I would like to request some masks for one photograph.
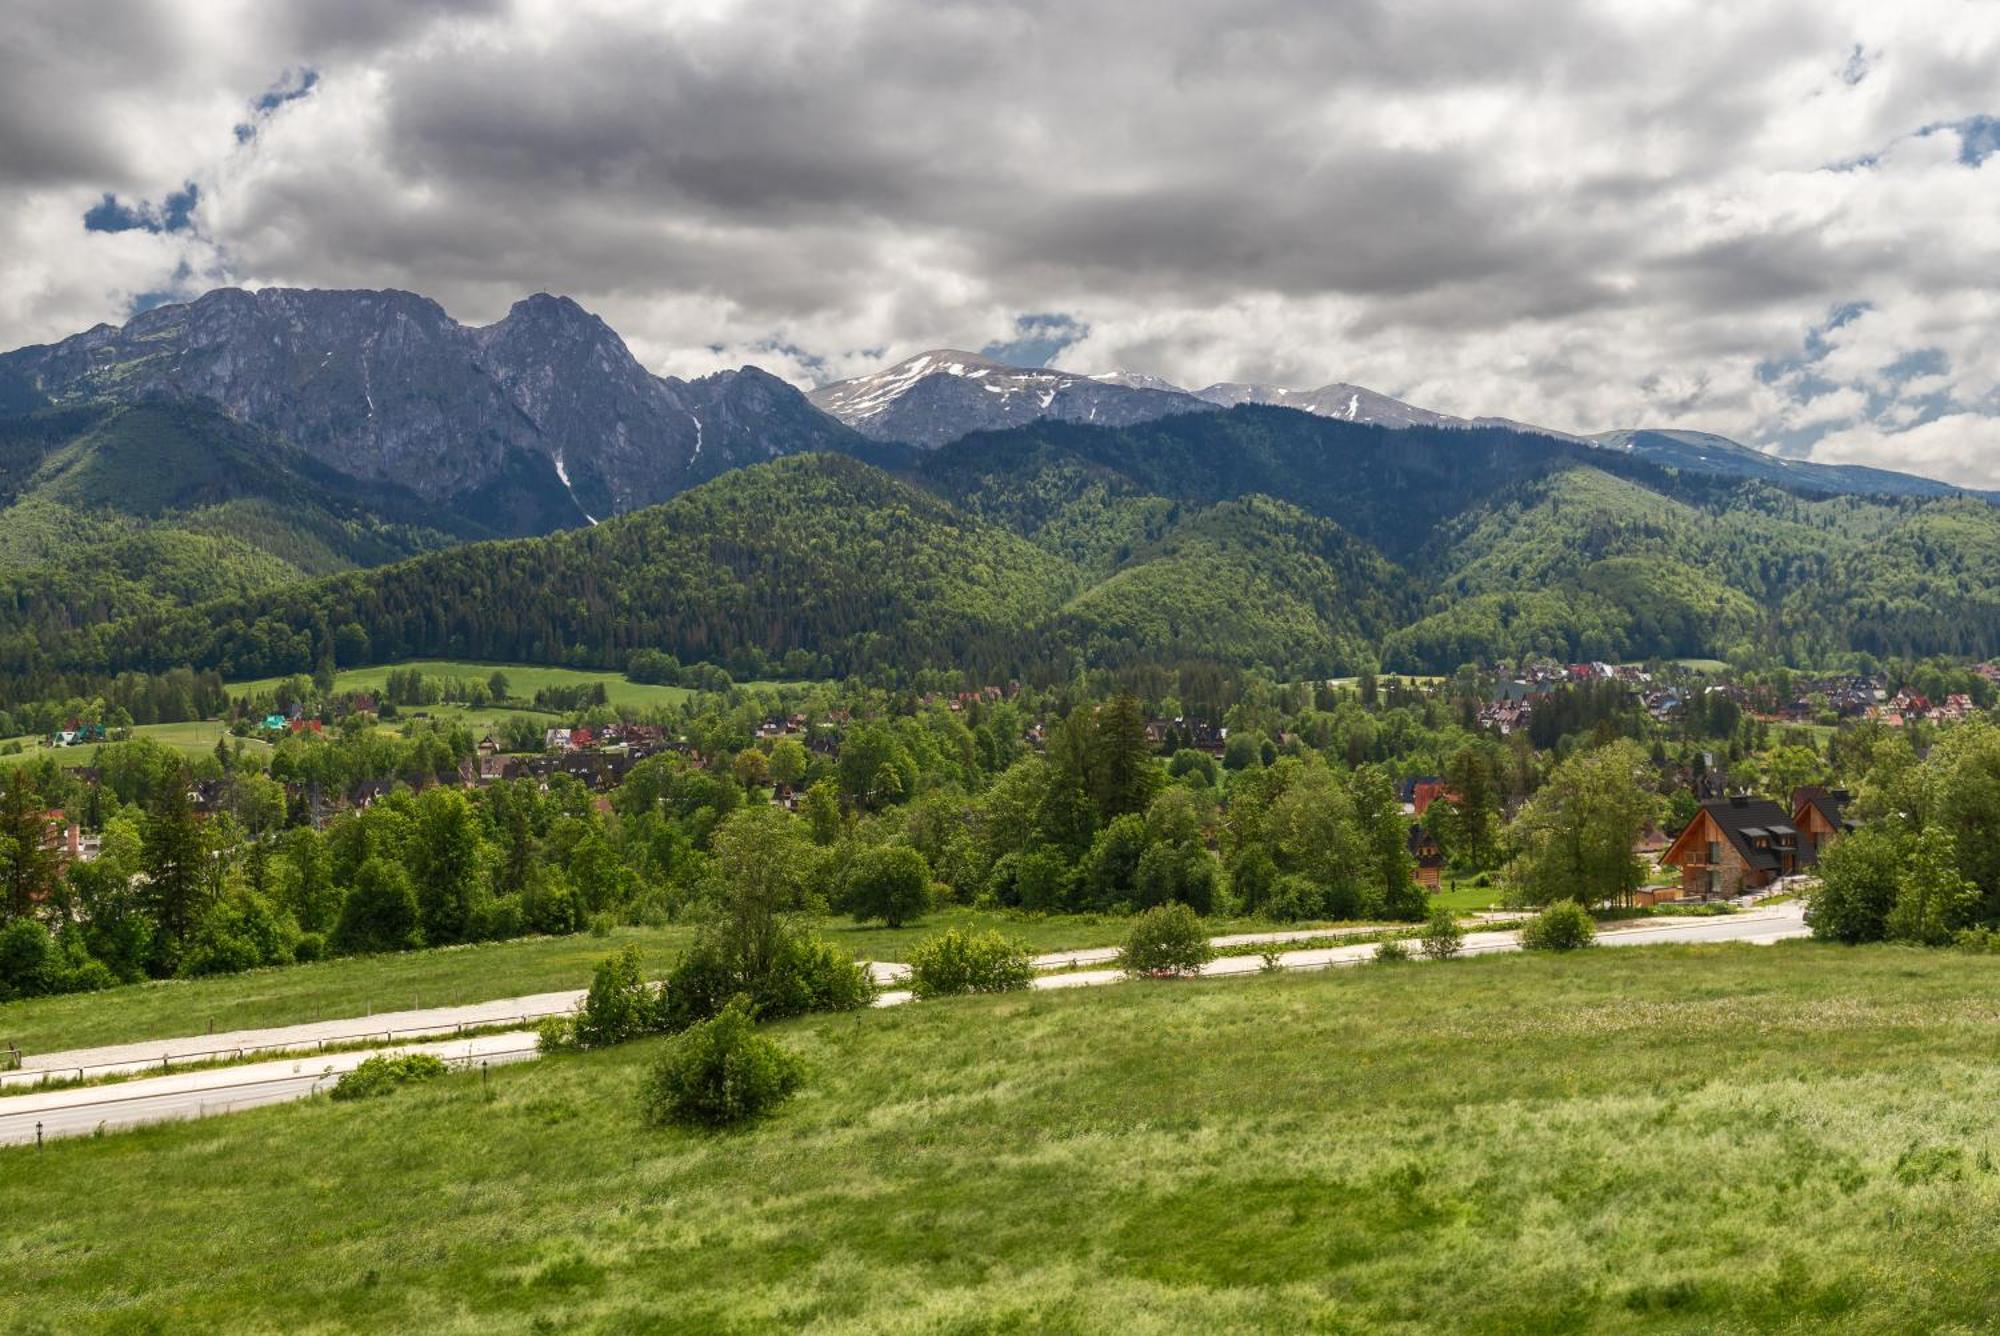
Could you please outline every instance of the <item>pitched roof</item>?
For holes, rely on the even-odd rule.
[[[1770,870],[1778,869],[1780,863],[1776,849],[1756,847],[1752,841],[1757,838],[1771,836],[1774,827],[1789,830],[1790,814],[1770,800],[1736,796],[1702,801],[1701,810],[1708,814],[1739,854],[1749,866]]]
[[[1844,815],[1851,796],[1847,789],[1830,790],[1822,786],[1808,786],[1796,790],[1793,795],[1794,813],[1810,804],[1835,830],[1844,831],[1852,829],[1854,823]]]

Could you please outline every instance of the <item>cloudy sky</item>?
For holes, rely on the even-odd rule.
[[[1214,4],[1142,0],[436,0],[25,0],[0,34],[0,347],[50,339],[217,285],[399,286],[434,296],[462,321],[486,323],[531,290],[566,292],[605,316],[655,370],[687,375],[754,361],[806,385],[935,347],[1010,347],[1073,369],[1146,371],[1179,381],[1356,382],[1447,412],[1500,414],[1572,431],[1639,425],[1713,430],[1787,453],[2000,485],[2000,6],[1990,0],[1522,0],[1219,0]]]

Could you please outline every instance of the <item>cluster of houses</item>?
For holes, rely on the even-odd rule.
[[[1971,717],[1976,708],[1970,696],[1964,693],[1950,693],[1939,703],[1905,689],[1886,702],[1869,709],[1867,717],[1877,719],[1887,727],[1902,727],[1909,723],[1921,721],[1939,724],[1958,722]]]
[[[1478,725],[1506,736],[1528,726],[1537,700],[1562,684],[1614,680],[1632,685],[1645,712],[1656,721],[1668,722],[1682,715],[1697,696],[1729,699],[1750,716],[1776,723],[1806,723],[1830,713],[1841,719],[1875,719],[1892,728],[1919,721],[1942,724],[1966,720],[1977,711],[1970,694],[1953,693],[1936,702],[1905,688],[1891,697],[1884,678],[1860,673],[1794,681],[1789,698],[1775,700],[1734,683],[1718,682],[1699,686],[1655,681],[1653,675],[1633,665],[1614,665],[1598,662],[1564,665],[1552,663],[1526,665],[1516,677],[1500,682],[1477,715]],[[2000,664],[1982,664],[1973,671],[2000,686]]]
[[[987,685],[977,689],[949,693],[925,692],[918,699],[918,704],[925,709],[942,704],[951,712],[962,712],[975,704],[995,702],[1018,695],[1022,685],[1017,681],[1011,681],[1003,688],[996,685]]]
[[[1219,756],[1226,750],[1229,729],[1209,721],[1176,715],[1173,719],[1155,718],[1146,721],[1145,730],[1148,743],[1158,750],[1167,751],[1188,748]]]

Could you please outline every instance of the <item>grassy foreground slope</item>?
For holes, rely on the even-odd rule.
[[[632,1095],[656,1043],[494,1072],[490,1097],[469,1077],[358,1106],[320,1101],[0,1156],[0,1300],[17,1330],[234,1329],[991,1331],[996,1330],[1975,1330],[2000,1311],[2000,1188],[1990,1111],[2000,1090],[1993,1001],[2000,959],[1799,946],[1663,948],[1178,985],[1140,985],[930,1004],[777,1026],[813,1068],[805,1093],[768,1123],[724,1137],[642,1130]]]

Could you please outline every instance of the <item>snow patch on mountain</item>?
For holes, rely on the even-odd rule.
[[[555,471],[562,484],[579,511],[590,525],[595,526],[599,521],[587,511],[577,497],[565,464],[563,454],[558,450],[553,459]]]

